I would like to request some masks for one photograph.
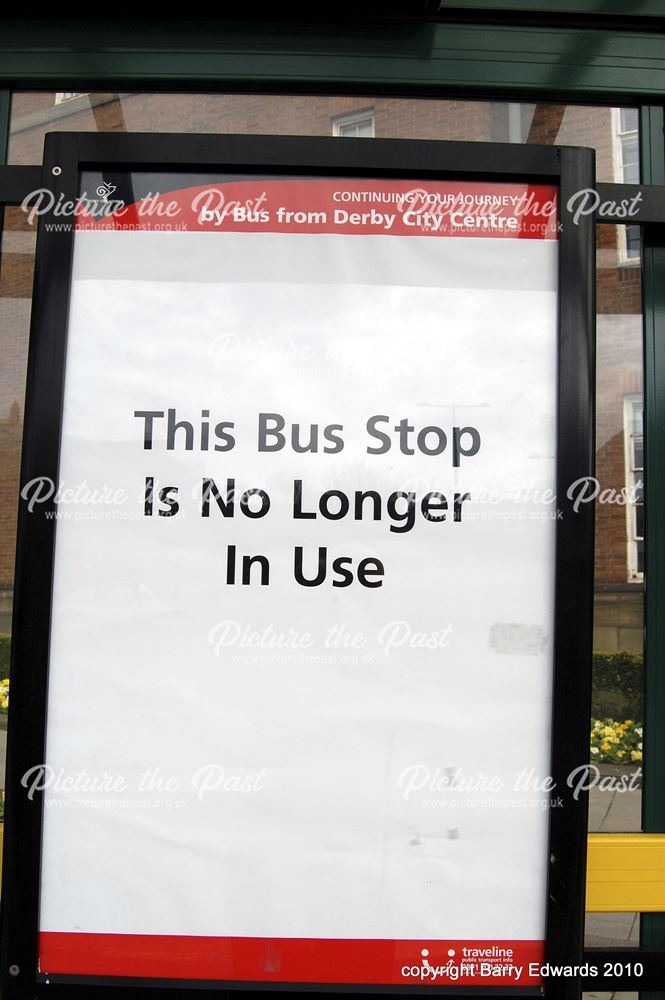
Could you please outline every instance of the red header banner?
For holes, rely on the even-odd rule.
[[[97,188],[96,199],[83,198],[77,218],[77,229],[169,231],[368,235],[519,239],[557,239],[557,189],[552,185],[493,184],[465,182],[423,182],[415,180],[301,179],[257,179],[205,185],[151,194],[129,206],[112,199],[113,191],[108,185]]]

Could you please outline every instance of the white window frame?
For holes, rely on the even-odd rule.
[[[343,129],[349,126],[360,124],[370,120],[371,124],[371,136],[365,136],[360,138],[374,138],[375,134],[375,112],[373,107],[371,107],[336,116],[331,119],[332,129],[332,136],[345,137]]]
[[[617,183],[635,183],[635,178],[627,179],[625,175],[623,153],[624,140],[629,137],[639,138],[639,120],[634,130],[623,131],[621,123],[621,109],[612,107],[613,167],[613,174]],[[626,235],[627,226],[623,224],[616,225],[617,239],[618,262],[620,266],[639,266],[641,261],[641,254],[634,256],[629,256]],[[638,167],[639,165],[639,147],[638,149]],[[639,175],[637,180],[639,184]]]
[[[624,395],[624,454],[626,485],[628,500],[626,504],[627,560],[628,582],[642,582],[644,573],[638,570],[638,538],[644,544],[644,537],[637,535],[636,514],[636,506],[632,499],[634,490],[638,484],[642,484],[642,495],[644,503],[644,469],[636,467],[634,463],[634,439],[639,436],[642,440],[644,457],[644,433],[642,421],[642,434],[636,435],[633,430],[636,407],[643,413],[643,395],[638,393]]]
[[[535,103],[523,102],[509,102],[507,106],[508,110],[508,142],[521,144],[527,141],[530,128],[537,105]]]
[[[83,92],[55,92],[55,105],[58,105],[82,96],[84,96]]]

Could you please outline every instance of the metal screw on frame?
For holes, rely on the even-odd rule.
[[[52,169],[52,175],[56,176],[60,176],[62,172],[62,168],[59,166],[54,166]]]
[[[14,977],[18,976],[20,972],[20,969],[18,965],[14,964],[12,964],[9,968],[9,974]]]

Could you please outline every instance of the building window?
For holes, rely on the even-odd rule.
[[[616,108],[615,112],[616,132],[618,141],[617,146],[617,180],[623,183],[640,184],[638,130],[638,109],[624,108]]]
[[[641,395],[635,394],[624,397],[624,430],[626,473],[626,485],[629,499],[626,505],[628,550],[628,581],[642,581],[644,569],[644,493],[643,486],[644,470],[643,447],[643,400]]]
[[[537,105],[524,103],[509,103],[505,106],[507,110],[507,132],[508,142],[513,143],[524,143],[528,141],[531,125]]]
[[[54,103],[57,105],[77,97],[82,96],[82,92],[56,92],[55,97]]]
[[[619,183],[640,184],[639,147],[638,133],[639,121],[637,109],[625,108],[613,108],[615,178]],[[620,264],[638,263],[640,259],[640,231],[638,226],[617,226],[619,259]]]
[[[375,134],[374,109],[366,109],[361,111],[338,116],[332,118],[332,136],[349,137],[356,137],[373,138]]]

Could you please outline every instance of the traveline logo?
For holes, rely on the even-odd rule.
[[[448,961],[444,964],[432,965],[429,960],[429,949],[425,948],[421,949],[421,963],[417,965],[404,965],[401,969],[402,977],[418,979],[422,981],[434,982],[441,979],[452,981],[470,978],[497,978],[518,982],[522,976],[525,967],[511,964],[512,958],[512,949],[505,949],[494,947],[485,949],[463,947],[459,958],[455,949],[449,948],[447,952]]]

